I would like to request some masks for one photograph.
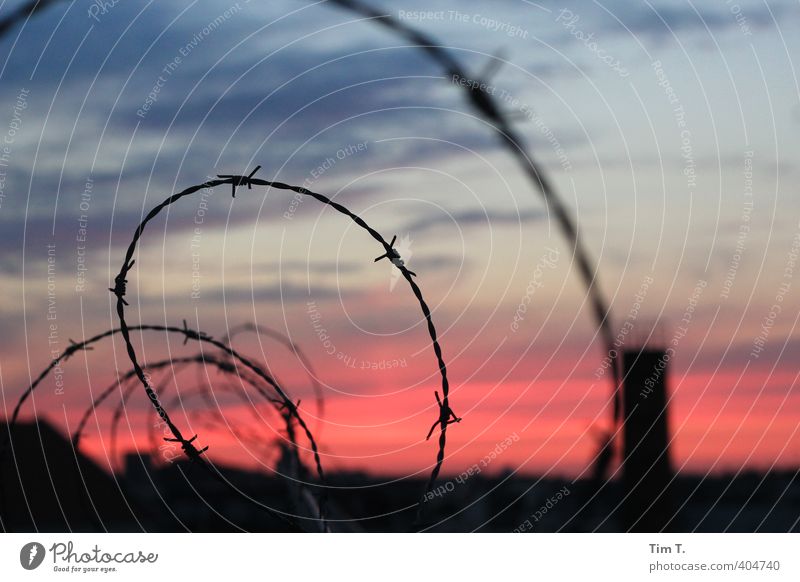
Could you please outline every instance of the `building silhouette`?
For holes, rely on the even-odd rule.
[[[119,480],[74,448],[71,442],[45,421],[17,422],[12,428],[6,423],[0,423],[0,445],[3,449],[0,459],[0,519],[3,531],[98,531],[109,530],[126,531],[134,528],[136,508],[124,494]]]
[[[624,478],[609,481],[597,492],[588,478],[576,480],[514,473],[512,466],[496,475],[476,475],[429,503],[428,519],[436,532],[516,532],[528,521],[524,531],[611,532],[617,531],[800,532],[800,471],[793,469],[765,473],[741,472],[730,475],[677,475],[669,491],[681,502],[673,507],[662,493],[670,475],[668,458],[666,420],[651,421],[663,417],[665,399],[635,391],[636,378],[659,358],[655,354],[636,360],[637,351],[628,362],[627,409],[633,422],[625,430],[627,463],[623,468]],[[185,532],[288,531],[286,524],[257,509],[253,501],[297,516],[296,484],[272,471],[244,469],[216,464],[215,468],[241,493],[235,493],[194,463],[182,460],[167,464],[145,453],[126,454],[124,469],[115,475],[74,449],[72,442],[44,420],[18,423],[11,431],[11,449],[6,449],[0,468],[0,531],[34,532],[111,531]],[[398,532],[410,530],[426,477],[388,478],[364,473],[339,471],[328,474],[328,514],[334,531]],[[571,493],[548,508],[548,500],[566,489]],[[593,511],[585,512],[585,491],[592,491]],[[308,531],[315,531],[315,521],[300,518]],[[7,424],[0,422],[0,438],[9,434]],[[453,476],[444,475],[439,483],[454,482]],[[615,510],[625,498],[624,512]]]
[[[623,397],[623,439],[621,525],[624,531],[641,532],[669,531],[675,512],[670,487],[673,477],[669,449],[667,385],[669,356],[665,350],[646,346],[640,349],[624,351],[622,359]]]

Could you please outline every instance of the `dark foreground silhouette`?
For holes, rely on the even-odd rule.
[[[319,527],[302,498],[313,499],[313,486],[302,488],[276,475],[218,466],[221,475],[235,487],[227,487],[187,460],[156,467],[148,456],[128,455],[123,473],[114,475],[73,449],[71,442],[46,423],[18,423],[9,436],[12,444],[0,468],[2,530],[7,531],[199,531],[287,531],[286,523],[253,508],[253,500],[294,515],[303,528],[315,532]],[[463,479],[441,477],[434,494],[427,496],[424,528],[436,531],[544,532],[561,531],[624,531],[622,484],[613,481],[599,488],[590,479],[576,481],[513,476],[509,473],[489,478],[479,475]],[[800,481],[797,470],[763,474],[749,473],[711,477],[677,476],[669,493],[677,502],[675,512],[664,520],[666,531],[797,532],[800,509]],[[413,528],[422,479],[382,479],[359,473],[337,473],[328,477],[330,528],[334,531],[408,531]],[[0,424],[0,431],[8,435],[7,425]]]

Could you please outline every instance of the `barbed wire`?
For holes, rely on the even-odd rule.
[[[84,411],[71,437],[73,446],[78,447],[87,424],[92,415],[115,391],[122,390],[122,398],[130,390],[125,390],[121,387],[129,380],[135,377],[135,371],[131,369],[124,374],[118,375],[118,378],[96,396]],[[235,375],[240,378],[246,377],[232,364],[226,360],[220,360],[209,354],[197,354],[191,356],[167,358],[144,366],[149,372],[167,367],[177,368],[184,364],[196,363],[204,366],[209,365],[215,367],[221,372]],[[272,404],[278,404],[277,400],[271,399]],[[253,382],[252,378],[245,380],[249,383]]]
[[[131,379],[135,379],[135,372],[132,368],[98,395],[84,412],[72,436],[73,445],[77,448],[86,424],[94,411],[119,388],[122,390],[120,401],[113,412],[110,432],[111,436],[110,455],[112,460],[117,458],[117,428],[128,399],[138,384],[133,383],[123,389],[122,386]],[[258,378],[239,369],[230,360],[217,358],[210,354],[198,354],[191,356],[167,358],[144,366],[149,373],[169,366],[174,376],[175,368],[181,368],[188,364],[197,364],[204,367],[210,365],[225,375],[235,377],[256,388]],[[291,452],[297,465],[304,467],[298,452],[300,448],[294,428],[293,417],[285,413],[280,400],[269,397],[263,391],[259,392],[279,413],[286,426],[287,439],[290,445],[287,449]],[[210,413],[215,415],[219,422],[231,431],[237,439],[259,445],[265,444],[243,434],[234,423],[226,423],[209,391],[210,384],[198,386],[197,391],[203,398]],[[252,401],[242,390],[230,389],[228,391],[246,404],[253,405]],[[278,474],[296,482],[301,488],[312,484],[303,480],[297,475],[282,475],[278,470]],[[148,435],[152,443],[154,425],[149,424]],[[316,501],[317,511],[325,502],[324,498]],[[155,391],[160,399],[162,392],[157,387]],[[151,445],[151,453],[158,448]],[[257,413],[256,420],[263,420]],[[181,397],[182,392],[175,397]]]
[[[451,79],[456,78],[473,82],[453,83],[465,91],[468,102],[496,133],[508,151],[518,162],[529,179],[542,196],[548,209],[552,210],[562,233],[572,248],[577,270],[585,286],[596,324],[612,369],[612,427],[605,438],[613,439],[614,429],[621,421],[622,409],[619,372],[616,358],[610,308],[603,296],[597,278],[598,268],[593,262],[581,239],[579,227],[572,219],[558,192],[528,149],[522,136],[514,130],[511,119],[491,92],[480,90],[481,84],[468,72],[431,36],[418,30],[388,13],[374,8],[357,0],[329,0],[334,4],[351,12],[361,15],[401,36],[426,53],[429,58],[443,68]]]
[[[273,441],[277,446],[279,453],[288,455],[289,461],[281,466],[280,460],[285,458],[279,456],[279,464],[274,471],[290,483],[290,502],[297,516],[303,519],[303,502],[310,513],[311,518],[318,520],[321,532],[330,532],[329,525],[321,518],[325,511],[322,507],[327,504],[327,495],[325,490],[315,497],[308,488],[312,485],[307,479],[307,470],[298,453],[297,439],[294,420],[290,414],[284,409],[280,416],[286,425],[287,438],[291,446],[286,446],[282,437]],[[216,400],[212,395],[212,386],[205,377],[194,389],[183,389],[173,395],[169,403],[170,407],[184,404],[193,397],[201,397],[207,409],[198,411],[198,415],[203,412],[211,414],[212,422],[206,423],[206,427],[214,430],[218,427],[231,432],[240,442],[247,443],[255,449],[261,451],[265,444],[263,436],[250,433],[246,434],[233,423],[228,422],[219,410]],[[151,454],[155,455],[159,449],[158,442],[155,436],[155,424],[148,425]],[[245,402],[249,402],[245,394],[237,390],[232,390],[232,392]]]
[[[239,380],[244,379],[246,383],[254,387],[259,378],[247,374],[245,370],[237,368],[229,360],[219,360],[208,354],[199,354],[181,359],[174,359],[145,365],[150,370],[171,361],[196,361],[197,357],[209,362],[213,359],[213,364],[222,372],[230,376],[236,376]],[[117,428],[129,398],[137,384],[134,383],[122,390],[120,401],[113,413],[110,426],[110,454],[112,461],[120,457],[117,453],[118,447]],[[135,370],[131,369],[119,383],[123,384],[136,377]],[[243,398],[242,392],[234,388],[231,383],[229,392]],[[289,438],[290,442],[295,449],[299,449],[299,445],[295,438]],[[278,410],[280,401],[271,398],[267,398]],[[254,413],[256,421],[260,421],[263,419]],[[287,432],[291,427],[293,434],[293,426],[287,428]],[[247,403],[252,404],[248,399]],[[87,412],[91,412],[91,408]]]
[[[265,335],[283,345],[294,354],[306,372],[315,395],[315,404],[317,409],[316,418],[315,433],[319,439],[325,415],[325,400],[323,390],[317,374],[310,360],[298,344],[294,342],[286,335],[269,327],[251,322],[247,322],[231,328],[221,341],[231,346],[234,338],[242,333],[251,332],[258,336]]]
[[[380,244],[388,256],[399,257],[397,251],[381,234],[348,208],[324,195],[312,191],[306,188],[275,181],[269,181],[254,177],[254,171],[249,175],[231,175],[192,186],[170,196],[150,210],[135,230],[119,271],[114,280],[116,285],[109,290],[117,297],[116,308],[120,324],[120,330],[129,356],[140,382],[151,399],[152,391],[139,363],[136,351],[130,338],[125,314],[127,286],[127,276],[134,264],[134,255],[147,224],[163,210],[183,198],[202,190],[206,190],[222,185],[232,185],[232,197],[236,192],[236,187],[265,186],[271,188],[290,191],[313,198],[348,217]],[[446,432],[451,417],[443,411],[450,410],[449,397],[449,384],[446,365],[430,310],[414,277],[402,261],[395,261],[395,265],[408,283],[419,304],[426,321],[429,334],[441,376],[442,397],[439,406],[439,420],[440,434],[436,460],[425,490],[426,494],[432,489],[444,461],[446,442]],[[176,439],[186,447],[187,455],[194,456],[197,452],[192,443],[184,439],[178,427],[173,424],[163,407],[158,411]],[[278,387],[274,386],[283,400],[284,404],[293,414],[297,407]],[[318,473],[323,474],[316,443],[310,439],[314,450]],[[301,428],[309,435],[310,431],[299,415],[295,415]]]
[[[279,394],[282,404],[287,408],[303,430],[313,450],[318,477],[324,486],[325,479],[316,440],[294,404],[279,385],[257,365],[229,346],[201,331],[190,329],[184,320],[182,327],[144,324],[127,327],[129,341],[131,331],[158,331],[181,334],[186,338],[212,345],[226,353],[259,377]],[[124,335],[123,327],[108,330],[81,342],[70,341],[70,345],[43,370],[19,398],[8,425],[8,430],[0,441],[0,462],[7,448],[10,433],[17,421],[22,406],[40,384],[56,366],[72,357],[76,352],[92,348],[93,344],[119,333]],[[165,422],[187,457],[198,462],[213,476],[238,493],[238,490],[205,462],[200,461],[201,452],[193,444],[196,437],[185,439],[175,425],[165,419],[166,411],[159,403],[155,393],[151,387],[147,394],[159,415]],[[258,505],[296,529],[303,531],[290,517],[265,506]],[[135,376],[141,381],[144,375],[142,368],[134,366]],[[269,394],[261,387],[253,386],[267,398]]]
[[[6,16],[0,19],[0,38],[7,34],[15,25],[24,20],[28,20],[29,18],[48,6],[62,0],[29,0],[22,4],[15,9],[11,10]]]

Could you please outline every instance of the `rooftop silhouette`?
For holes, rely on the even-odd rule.
[[[229,489],[188,460],[159,465],[148,455],[128,454],[121,474],[113,474],[74,449],[71,442],[44,421],[18,423],[10,433],[12,446],[2,466],[2,498],[0,506],[4,531],[137,531],[168,532],[287,531],[286,524],[264,512],[253,511],[253,500],[279,511],[297,512],[303,493],[285,479],[270,473],[217,466],[219,473],[235,487]],[[477,475],[459,484],[443,475],[441,483],[455,483],[429,501],[422,527],[438,531],[544,532],[627,531],[625,520],[616,510],[625,494],[624,482],[611,480],[598,491],[591,479],[573,480],[516,476],[507,471],[495,476]],[[760,474],[751,472],[733,476],[704,477],[678,474],[673,484],[674,497],[681,500],[670,523],[671,531],[763,531],[774,532],[799,531],[794,509],[800,504],[800,483],[797,470]],[[329,518],[332,531],[405,531],[414,518],[423,478],[383,479],[361,473],[341,472],[328,475]],[[296,520],[310,531],[318,531],[318,522],[310,508]],[[1,425],[2,434],[7,434],[7,424]],[[587,508],[587,500],[594,496],[594,502]],[[288,462],[289,454],[277,463]]]

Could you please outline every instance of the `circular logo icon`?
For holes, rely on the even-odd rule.
[[[44,559],[46,554],[44,546],[37,542],[30,542],[23,546],[20,552],[20,562],[23,568],[27,570],[32,570],[40,566]]]

